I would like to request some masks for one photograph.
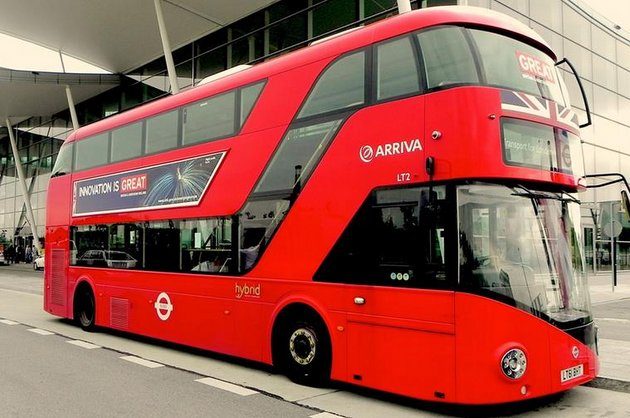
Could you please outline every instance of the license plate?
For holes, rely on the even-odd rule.
[[[584,373],[584,368],[583,363],[579,365],[575,366],[561,371],[561,383],[574,379],[583,375]]]

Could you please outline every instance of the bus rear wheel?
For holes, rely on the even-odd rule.
[[[307,315],[299,319],[284,322],[279,331],[274,345],[275,359],[274,363],[278,366],[283,373],[296,383],[314,386],[320,385],[329,380],[331,365],[331,356],[330,339],[323,322],[317,315]]]
[[[79,326],[84,330],[90,332],[95,330],[95,302],[94,295],[89,285],[83,283],[76,291],[74,303],[74,317]]]

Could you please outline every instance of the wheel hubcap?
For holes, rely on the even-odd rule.
[[[290,352],[294,360],[301,365],[309,365],[313,360],[316,353],[316,339],[315,335],[311,330],[304,328],[299,328],[293,332],[290,338],[289,345]]]

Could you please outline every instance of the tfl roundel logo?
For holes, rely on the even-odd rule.
[[[173,306],[171,302],[170,298],[168,294],[163,292],[158,295],[157,299],[154,304],[155,309],[158,317],[163,321],[168,320],[173,310]]]
[[[364,145],[364,146],[360,148],[360,158],[363,162],[368,163],[372,161],[374,157],[374,151],[372,147],[368,145]]]

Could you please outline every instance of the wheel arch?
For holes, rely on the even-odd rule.
[[[286,298],[276,305],[268,325],[266,334],[268,343],[264,356],[263,361],[273,365],[274,341],[275,333],[280,322],[284,315],[292,310],[299,310],[310,311],[318,317],[322,322],[328,334],[329,343],[331,344],[330,351],[334,358],[333,345],[332,321],[326,309],[318,303],[309,297],[295,295]]]
[[[75,303],[77,295],[78,290],[83,287],[88,286],[92,292],[94,299],[95,307],[97,304],[97,297],[96,292],[95,285],[93,281],[90,277],[86,276],[81,276],[75,283],[71,293],[72,297],[68,299],[69,316],[71,320],[76,320],[75,315]],[[95,315],[97,314],[95,309]]]

